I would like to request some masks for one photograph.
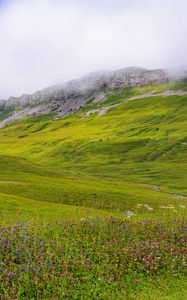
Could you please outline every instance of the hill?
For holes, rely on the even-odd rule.
[[[146,203],[155,198],[162,199],[163,193],[173,205],[175,201],[174,194],[187,196],[186,181],[186,99],[185,93],[178,95],[176,91],[166,96],[159,95],[168,88],[168,83],[149,86],[124,89],[109,95],[107,99],[99,103],[90,102],[83,108],[77,112],[64,118],[55,118],[51,114],[27,118],[1,130],[0,134],[1,142],[0,146],[1,162],[1,167],[5,166],[1,173],[3,184],[3,192],[16,194],[34,199],[76,204],[100,208],[121,208],[125,209],[132,208],[137,199],[142,200]],[[23,181],[22,185],[5,185],[5,179],[18,182]],[[98,112],[105,107],[106,113],[101,116]],[[129,102],[129,96],[139,94],[138,99],[135,95]],[[152,187],[159,186],[159,192]],[[183,82],[183,89],[185,92],[185,82]],[[177,85],[172,84],[172,89]],[[181,197],[181,201],[185,200]]]
[[[1,115],[0,144],[0,207],[2,246],[0,251],[2,276],[1,293],[5,299],[15,298],[24,299],[119,299],[186,299],[186,288],[184,268],[185,250],[185,236],[184,232],[186,213],[187,189],[187,137],[186,133],[187,125],[187,80],[171,81],[132,87],[122,87],[115,89],[105,89],[102,95],[100,91],[86,101],[82,107],[70,113],[61,115],[55,110],[45,114],[39,113],[35,116],[22,115],[20,120],[11,119],[10,114],[19,114],[20,111],[3,110]],[[15,108],[22,111],[27,108]]]

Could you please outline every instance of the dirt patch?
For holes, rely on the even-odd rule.
[[[160,191],[160,186],[156,185],[152,185],[152,189],[156,191]]]
[[[95,113],[98,113],[99,116],[106,114],[110,109],[116,107],[120,105],[121,103],[120,104],[116,104],[109,106],[103,107],[99,109],[93,109],[83,114],[85,115],[82,116],[88,116]]]
[[[169,91],[169,90],[163,93],[157,94],[155,94],[149,93],[135,96],[124,100],[124,101],[121,102],[113,105],[102,107],[104,108],[97,109],[93,109],[83,114],[85,115],[82,116],[90,116],[91,114],[98,113],[99,116],[101,116],[105,114],[112,108],[119,106],[124,103],[126,103],[133,100],[146,98],[162,96],[172,96],[176,95],[181,96],[187,94],[187,92],[181,91]]]
[[[178,194],[172,194],[173,199],[174,198],[183,199],[187,199],[187,196]]]

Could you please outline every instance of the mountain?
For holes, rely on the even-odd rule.
[[[12,99],[2,103],[0,138],[0,195],[1,245],[0,250],[3,299],[152,299],[186,299],[185,254],[185,221],[187,217],[187,90],[187,81],[173,74],[172,81],[163,70],[152,71],[133,68],[114,72],[102,72],[91,74],[79,80],[70,82],[63,86],[53,87],[29,96],[23,96],[16,100]],[[159,291],[154,292],[157,286]]]
[[[103,99],[108,92],[125,88],[160,83],[168,81],[169,77],[168,71],[159,69],[160,70],[149,70],[141,68],[132,67],[113,71],[105,71],[95,72],[83,77],[83,78],[77,80],[73,80],[61,85],[57,85],[52,87],[47,88],[30,95],[25,94],[20,97],[10,97],[7,101],[3,100],[0,101],[0,113],[7,112],[7,111],[12,112],[6,120],[0,124],[1,127],[6,125],[16,120],[21,119],[27,116],[32,115],[48,114],[54,112],[60,116],[64,116],[76,111],[85,106],[86,103],[93,99],[97,102]]]

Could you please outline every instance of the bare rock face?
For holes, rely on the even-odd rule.
[[[4,110],[5,102],[7,101],[3,100],[0,100],[0,111],[3,111]]]
[[[73,98],[101,91],[103,89],[109,90],[136,86],[140,85],[144,85],[163,82],[168,80],[167,72],[162,70],[154,70],[152,71],[140,68],[128,68],[115,71],[110,71],[96,72],[86,76],[78,80],[72,80],[65,84],[47,88],[41,91],[39,91],[31,95],[23,95],[20,97],[13,97],[9,98],[6,102],[0,102],[0,109],[9,110],[17,108],[24,108],[30,105],[35,106],[39,105],[43,103],[62,102]]]
[[[4,126],[16,120],[21,119],[29,115],[34,115],[45,114],[51,112],[55,112],[62,116],[69,114],[78,110],[84,106],[91,99],[99,97],[103,99],[105,94],[110,91],[117,89],[123,89],[129,87],[140,86],[164,82],[168,81],[168,72],[164,70],[149,70],[141,68],[127,68],[115,71],[104,71],[92,73],[80,79],[67,82],[66,84],[49,87],[30,95],[25,94],[20,97],[10,97],[7,101],[1,100],[0,103],[0,113],[4,111],[13,111],[12,116],[0,123],[0,127]]]
[[[128,87],[141,86],[151,84],[164,82],[168,80],[167,72],[162,70],[154,70],[152,71],[144,69],[138,68],[127,68],[129,69],[125,69],[119,70],[115,72],[111,83],[110,88],[123,88]]]

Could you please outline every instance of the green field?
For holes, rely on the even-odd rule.
[[[184,263],[185,254],[184,247],[184,224],[186,217],[187,183],[187,96],[158,96],[122,102],[129,97],[149,93],[159,94],[168,89],[186,89],[186,82],[172,84],[164,84],[118,91],[108,97],[106,101],[96,105],[90,103],[83,109],[65,118],[55,118],[51,115],[26,118],[0,130],[0,215],[2,226],[2,258],[4,262],[2,266],[2,282],[1,289],[2,299],[156,299],[186,299],[187,293],[185,282]],[[97,113],[86,116],[84,112],[116,103],[120,104],[100,117]],[[38,240],[45,244],[42,255],[38,254]],[[132,228],[127,236],[123,236],[122,225]],[[21,247],[21,243],[26,244],[25,233],[32,249]],[[18,249],[24,253],[18,264],[16,258]],[[52,270],[48,267],[49,256],[56,269]],[[18,274],[21,266],[27,269],[20,278]],[[24,258],[29,252],[32,268]],[[15,233],[15,227],[18,222],[24,222]],[[60,263],[62,259],[66,271],[62,272]],[[134,256],[130,254],[130,247],[140,247],[133,250]],[[4,245],[6,239],[9,239],[11,247]],[[39,275],[35,274],[34,267],[40,268]],[[154,247],[161,239],[164,244]],[[148,257],[143,257],[144,248]],[[60,251],[64,244],[66,251]],[[164,253],[168,248],[168,256]],[[133,215],[128,217],[128,211]],[[53,246],[57,242],[57,249]],[[86,259],[90,260],[87,266]]]

